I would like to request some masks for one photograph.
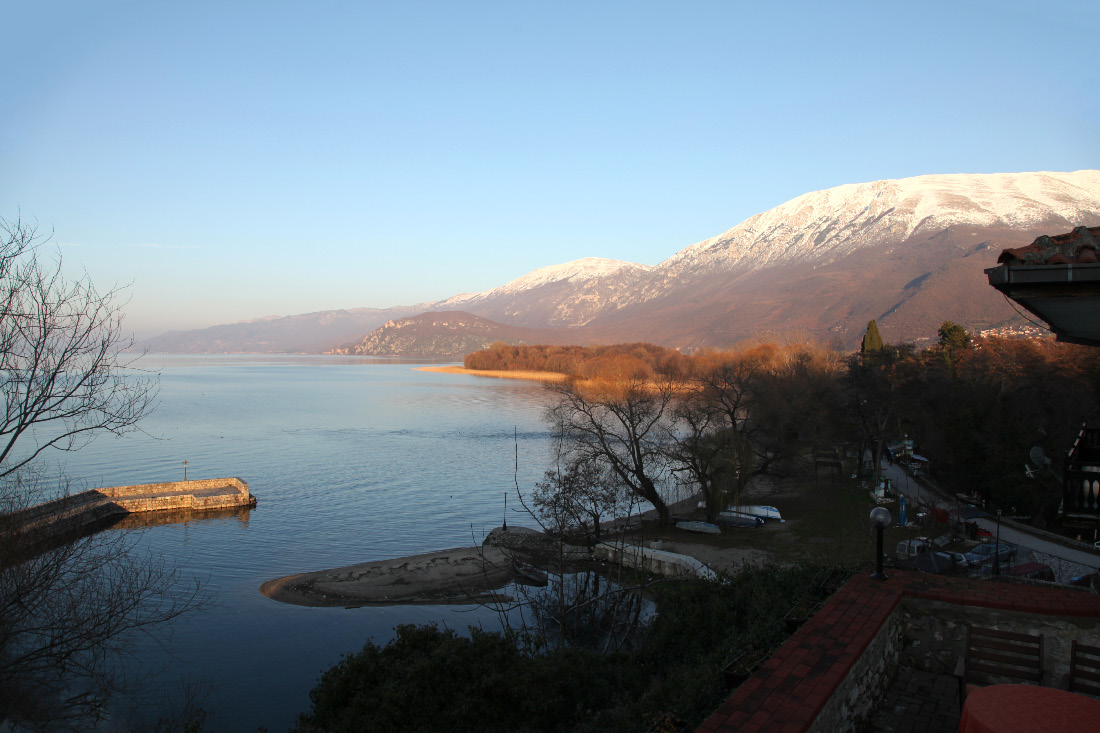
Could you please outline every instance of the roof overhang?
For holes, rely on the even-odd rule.
[[[1066,264],[999,266],[985,270],[990,285],[1047,323],[1059,341],[1095,346],[1100,346],[1100,263],[1080,264]]]

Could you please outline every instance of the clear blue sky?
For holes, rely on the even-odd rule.
[[[803,3],[691,2],[11,2],[1,0],[0,217],[37,220],[59,246],[69,270],[86,270],[99,286],[130,283],[127,325],[138,334],[329,309],[416,303],[494,287],[538,267],[593,255],[651,264],[802,193],[847,183],[930,174],[1100,168],[1100,69],[1092,49],[1100,30],[1100,2]]]

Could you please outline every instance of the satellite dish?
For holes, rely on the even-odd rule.
[[[1032,464],[1040,469],[1048,468],[1052,463],[1051,459],[1047,457],[1043,449],[1039,446],[1035,446],[1030,450],[1029,457]]]

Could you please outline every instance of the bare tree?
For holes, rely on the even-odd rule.
[[[776,346],[768,344],[748,351],[712,354],[702,357],[690,391],[678,409],[680,429],[674,456],[681,470],[695,480],[704,497],[708,517],[713,519],[730,502],[736,502],[752,477],[776,472],[786,456],[776,449],[780,439],[763,413],[774,409],[777,396],[774,375]]]
[[[537,483],[532,498],[533,510],[538,516],[541,525],[549,531],[559,534],[573,533],[599,541],[601,537],[601,518],[617,516],[616,511],[621,505],[618,479],[610,475],[604,467],[589,460],[578,459],[569,462],[566,466],[547,470],[545,474],[545,481]]]
[[[150,411],[157,382],[136,372],[122,354],[133,342],[123,331],[118,290],[99,293],[88,279],[69,281],[62,275],[60,257],[49,263],[38,255],[42,243],[34,227],[21,221],[0,223],[0,387],[5,406],[0,419],[0,476],[10,475],[33,463],[46,449],[77,450],[101,432],[120,434],[131,429]]]
[[[697,489],[703,498],[707,520],[712,522],[732,502],[736,502],[740,476],[744,475],[743,464],[748,463],[751,470],[752,452],[745,450],[746,444],[726,424],[724,413],[698,393],[693,393],[680,400],[673,411],[677,421],[670,427],[669,453],[673,472]]]
[[[833,353],[798,344],[781,347],[771,344],[761,344],[738,351],[700,354],[690,387],[684,390],[674,409],[676,420],[670,429],[669,452],[674,471],[696,487],[704,498],[708,520],[712,520],[731,503],[736,503],[751,479],[760,475],[785,476],[799,469],[805,442],[816,440],[826,426],[838,366]]]
[[[104,714],[106,698],[115,689],[114,658],[140,633],[195,607],[202,597],[198,585],[181,582],[179,572],[136,550],[132,535],[117,533],[44,540],[22,527],[17,510],[67,491],[64,481],[53,485],[43,462],[49,450],[76,451],[101,433],[120,434],[132,430],[151,409],[156,391],[156,377],[135,370],[123,352],[133,344],[123,333],[118,290],[99,293],[86,277],[73,281],[62,276],[60,258],[46,258],[35,227],[21,220],[0,222],[0,396],[4,401],[0,422],[0,720],[9,719],[24,727],[83,728]]]
[[[624,375],[597,379],[585,382],[574,379],[547,385],[558,399],[549,412],[549,418],[565,441],[566,452],[570,460],[602,466],[616,477],[629,492],[652,505],[657,511],[661,527],[669,523],[669,511],[660,486],[668,469],[665,444],[668,434],[665,424],[670,418],[675,389],[671,383],[654,383],[638,375]]]

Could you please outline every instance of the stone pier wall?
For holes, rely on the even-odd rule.
[[[105,496],[112,498],[124,498],[138,495],[161,494],[185,492],[192,492],[229,487],[235,488],[240,493],[247,495],[249,491],[249,485],[238,477],[203,479],[187,481],[144,484],[102,488],[93,490]]]
[[[44,539],[72,532],[79,532],[111,517],[134,513],[175,510],[203,510],[250,506],[255,503],[247,483],[236,477],[100,488],[89,490],[47,502],[5,516],[5,531],[15,533],[35,532]]]

